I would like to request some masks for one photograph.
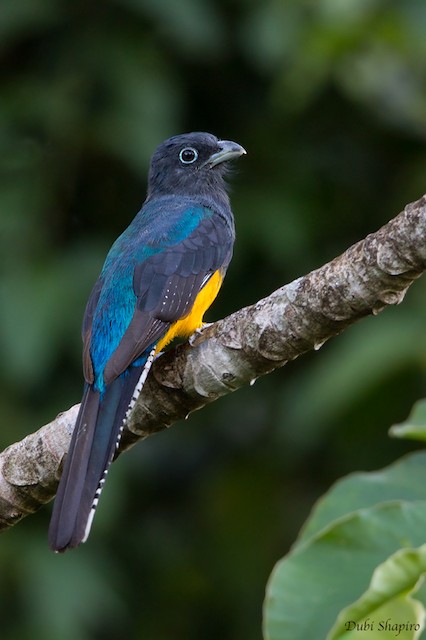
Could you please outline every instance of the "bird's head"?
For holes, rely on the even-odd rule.
[[[203,132],[195,132],[175,136],[162,143],[157,149],[152,157],[148,183],[148,198],[160,195],[210,195],[215,192],[225,191],[225,183],[224,178],[230,161],[246,153],[245,149],[240,145],[234,142],[226,140],[221,140],[211,134]]]

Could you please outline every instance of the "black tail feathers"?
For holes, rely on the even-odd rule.
[[[130,405],[134,404],[136,391],[140,391],[152,358],[143,367],[132,367],[129,373],[114,380],[106,389],[101,398],[100,393],[86,384],[81,405],[54,504],[49,530],[49,545],[52,550],[62,552],[75,547],[87,539],[101,491],[120,438],[124,422]]]

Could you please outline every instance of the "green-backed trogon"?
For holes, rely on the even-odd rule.
[[[49,544],[54,551],[63,551],[76,546],[87,539],[95,511],[108,469],[118,445],[124,424],[141,390],[155,355],[176,336],[187,337],[202,326],[203,315],[218,293],[231,258],[235,236],[233,217],[224,179],[229,161],[245,153],[241,146],[233,142],[219,139],[208,133],[197,132],[173,137],[161,144],[153,155],[149,172],[147,197],[141,209],[129,226],[113,245],[88,301],[83,321],[83,368],[85,381],[83,397],[56,497],[49,529]]]

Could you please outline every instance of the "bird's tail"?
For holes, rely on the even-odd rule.
[[[94,515],[107,473],[119,443],[124,423],[137,398],[144,383],[154,356],[153,351],[142,366],[133,367],[108,385],[102,395],[91,386],[86,383],[82,401],[56,496],[49,528],[49,545],[52,550],[61,552],[85,542],[89,534]]]

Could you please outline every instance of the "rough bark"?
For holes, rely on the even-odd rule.
[[[406,207],[404,211],[376,232],[371,234],[322,267],[282,287],[264,299],[241,310],[205,329],[192,345],[184,344],[164,354],[155,363],[123,434],[120,452],[127,449],[138,440],[167,427],[195,410],[281,366],[310,350],[320,348],[323,343],[362,317],[380,312],[387,306],[401,303],[410,284],[426,269],[426,195]],[[8,447],[0,456],[0,530],[6,529],[51,499],[54,495],[78,410],[76,405],[48,424],[19,442]]]

